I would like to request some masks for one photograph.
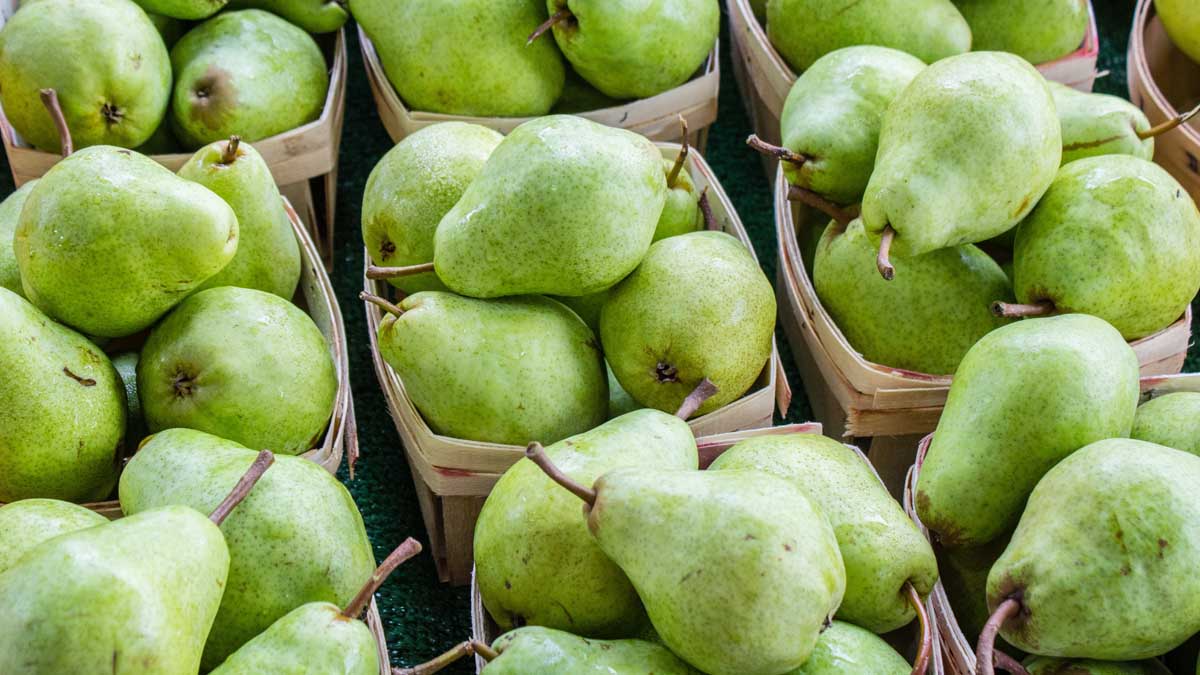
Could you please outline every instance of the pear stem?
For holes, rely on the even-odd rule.
[[[675,416],[685,421],[690,417],[710,398],[718,392],[718,387],[712,382],[708,378],[704,378],[688,395],[684,400],[678,410],[676,411]]]
[[[932,651],[932,633],[928,615],[919,593],[910,581],[905,581],[903,591],[908,601],[915,611],[920,631],[920,645],[910,675],[924,675],[927,671]]]
[[[354,619],[359,617],[370,602],[375,593],[388,577],[398,566],[422,551],[422,545],[416,540],[409,537],[396,548],[379,566],[342,612],[343,616]]]
[[[527,39],[526,46],[530,45],[557,24],[573,16],[572,12],[565,6],[552,15],[535,29]]]
[[[471,639],[470,643],[473,652],[488,662],[490,662],[496,659],[500,656],[500,653],[485,643]]]
[[[890,249],[896,233],[894,229],[888,224],[882,231],[881,240],[876,259],[876,265],[879,272],[883,279],[890,281],[894,278],[895,272],[894,266],[890,263]]]
[[[1016,598],[1008,598],[999,604],[985,624],[979,638],[976,653],[978,675],[994,675],[994,646],[995,640],[1002,624],[1021,610],[1021,603]]]
[[[54,88],[40,89],[40,98],[50,115],[59,135],[62,156],[67,157],[73,153],[73,140],[58,99],[57,93]]]
[[[440,671],[449,665],[470,654],[477,653],[475,645],[483,645],[471,639],[460,643],[448,651],[427,662],[408,668],[392,668],[392,675],[431,675]]]
[[[262,450],[246,472],[239,480],[231,491],[225,498],[212,512],[209,517],[212,522],[219,526],[223,523],[230,513],[242,502],[265,472],[272,464],[275,456],[268,450]]]
[[[597,496],[594,490],[579,483],[561,471],[546,454],[542,445],[537,442],[532,442],[526,447],[525,455],[547,475],[558,484],[577,496],[590,506],[595,504]]]
[[[788,196],[789,201],[798,201],[823,212],[843,227],[847,225],[859,215],[859,206],[843,207],[829,200],[810,190],[793,185],[789,187]]]
[[[359,295],[360,299],[364,301],[375,305],[392,314],[399,316],[403,314],[404,310],[398,306],[379,296],[371,294],[363,290]]]
[[[1046,316],[1055,313],[1056,309],[1055,304],[1050,301],[1042,301],[1032,304],[1010,303],[997,301],[990,304],[993,315],[1003,318],[1017,318]]]
[[[995,665],[1013,675],[1029,675],[1027,669],[1014,658],[999,650],[994,650]]]
[[[688,130],[688,125],[686,120],[682,115],[678,115],[681,126],[681,148],[667,177],[667,185],[669,189],[673,189],[689,153]]]
[[[1144,131],[1135,132],[1140,140],[1145,140],[1159,136],[1176,128],[1187,122],[1200,112],[1200,104],[1189,111]]]
[[[771,157],[797,165],[802,165],[808,161],[808,157],[790,150],[784,147],[771,144],[764,141],[756,135],[752,134],[747,138],[746,142],[748,146],[760,153]]]
[[[230,165],[236,160],[241,139],[239,135],[231,135],[225,146],[220,159],[220,163],[224,165]]]
[[[712,210],[710,202],[707,196],[708,186],[704,186],[698,199],[698,204],[704,219],[705,227],[704,229],[708,231],[721,231],[722,227],[718,223]]]
[[[397,267],[388,267],[371,265],[367,267],[366,276],[368,279],[379,280],[385,280],[415,275],[420,273],[433,272],[435,269],[435,264],[431,262],[413,265]]]

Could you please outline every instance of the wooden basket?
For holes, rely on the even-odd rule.
[[[870,455],[891,489],[898,493],[912,458],[919,437],[935,429],[952,378],[907,371],[869,362],[852,347],[819,300],[797,244],[797,232],[806,227],[824,227],[826,221],[805,222],[803,209],[795,208],[787,198],[787,182],[780,176],[775,185],[775,207],[779,258],[777,288],[780,321],[791,346],[816,418],[830,435],[852,438],[872,438]],[[1190,339],[1191,307],[1178,321],[1158,333],[1131,343],[1145,376],[1173,374],[1181,371]]]
[[[705,149],[708,127],[716,120],[720,77],[717,43],[695,77],[684,84],[649,98],[634,101],[614,107],[576,114],[602,124],[631,130],[657,141],[679,141],[679,116],[686,118],[690,132],[690,143],[701,151]],[[445,121],[463,121],[482,125],[506,134],[519,125],[535,117],[476,117],[426,112],[408,109],[388,79],[372,41],[359,25],[358,32],[364,64],[379,116],[389,135],[396,142],[425,127]]]
[[[720,434],[696,439],[701,455],[701,467],[705,468],[730,447],[749,438],[773,434],[807,433],[820,434],[822,430],[820,423],[809,423],[749,430]],[[471,576],[471,622],[473,639],[490,644],[502,633],[484,608],[472,567]],[[915,654],[917,637],[909,626],[886,636],[889,642],[910,660]],[[941,675],[947,672],[943,666],[943,652],[936,624],[933,624],[933,649],[927,673]],[[925,602],[932,623],[934,618],[933,595]],[[867,466],[872,465],[856,446],[847,446],[855,451]],[[476,672],[481,673],[486,662],[476,655]],[[940,581],[937,588],[941,588]]]
[[[765,28],[753,14],[749,0],[726,0],[733,51],[732,55],[735,77],[755,133],[772,144],[780,144],[780,119],[784,103],[797,75],[769,41]],[[1050,62],[1036,66],[1046,78],[1084,91],[1091,91],[1096,75],[1096,63],[1100,52],[1098,31],[1092,3],[1088,1],[1090,24],[1082,45],[1077,51]],[[774,180],[777,160],[764,157],[763,162],[769,179]]]
[[[1155,13],[1153,0],[1140,0],[1135,14],[1128,52],[1128,74],[1130,98],[1147,116],[1152,126],[1176,117],[1200,103],[1200,66],[1173,45]],[[1156,138],[1154,160],[1168,171],[1196,200],[1200,202],[1200,125],[1194,120]]]
[[[335,33],[313,36],[324,52],[330,67],[330,79],[324,107],[318,119],[300,127],[253,143],[254,148],[263,156],[283,194],[295,204],[327,264],[331,265],[336,204],[337,164],[344,116],[347,62],[344,28]],[[20,137],[0,108],[0,133],[16,186],[40,177],[62,158],[59,154],[35,149]],[[155,154],[149,157],[176,172],[194,153]],[[18,0],[0,0],[0,27],[17,10]],[[316,204],[323,204],[324,212],[319,220],[316,213]],[[320,193],[320,200],[314,199],[313,186],[315,182]]]
[[[402,381],[379,354],[375,338],[384,313],[376,305],[365,303],[373,358],[377,375],[405,449],[441,579],[459,585],[468,583],[471,569],[473,527],[484,499],[504,471],[524,455],[524,447],[457,439],[437,434],[428,426],[407,395]],[[691,420],[689,424],[697,436],[770,426],[776,408],[786,414],[791,394],[777,351],[773,346],[771,356],[755,385],[741,398],[715,411]],[[751,243],[732,205],[708,165],[698,153],[691,152],[686,165],[698,191],[708,187],[708,197],[715,219],[725,231],[739,238],[754,255]],[[387,282],[366,279],[365,291],[387,298],[391,287]],[[674,158],[679,150],[679,144],[657,143],[665,157]]]

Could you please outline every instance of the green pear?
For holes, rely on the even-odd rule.
[[[1014,287],[1017,300],[1031,307],[996,308],[1007,315],[1054,312],[1091,314],[1107,320],[1129,341],[1155,333],[1179,319],[1200,288],[1200,210],[1176,180],[1157,164],[1125,155],[1108,155],[1079,160],[1064,166],[1036,209],[1017,229],[1014,256]]]
[[[1062,164],[1087,157],[1110,154],[1123,154],[1151,160],[1154,153],[1154,137],[1150,134],[1151,125],[1143,112],[1128,101],[1117,96],[1095,93],[1085,93],[1055,82],[1048,82],[1061,123],[1063,148]]]
[[[539,40],[527,46],[526,39],[547,17],[544,0],[448,0],[432,5],[424,3],[397,3],[392,0],[349,0],[350,13],[372,41],[390,83],[409,108],[426,112],[487,117],[516,117],[545,115],[562,94],[565,74],[562,56],[553,40]]]
[[[474,541],[475,578],[486,609],[503,631],[526,625],[546,626],[590,637],[631,637],[648,621],[635,589],[620,568],[606,557],[589,534],[586,522],[580,517],[578,499],[555,484],[534,462],[523,459],[507,470],[490,493],[476,523]],[[591,484],[602,474],[615,468],[698,469],[696,442],[687,424],[673,415],[653,410],[638,410],[614,419],[591,430],[550,445],[544,451],[566,475],[583,484]]]
[[[657,241],[668,237],[695,231],[704,228],[704,220],[699,203],[700,196],[690,175],[683,167],[688,152],[685,139],[685,145],[675,160],[663,160],[667,183],[666,199],[653,236],[652,241]]]
[[[1030,675],[1172,675],[1169,671],[1156,660],[1147,660],[1132,662],[1101,661],[1089,659],[1069,659],[1046,657],[1034,657],[1023,664]]]
[[[869,631],[844,621],[834,621],[820,635],[813,653],[801,668],[791,672],[787,675],[907,675],[914,669],[887,642]]]
[[[601,309],[610,296],[610,288],[582,296],[553,296],[553,299],[559,301],[576,313],[593,332],[598,334]]]
[[[301,265],[299,244],[269,167],[255,149],[235,136],[228,140],[212,143],[196,152],[178,172],[178,176],[207,187],[227,202],[236,214],[239,228],[238,248],[232,260],[218,273],[201,284],[200,290],[225,286],[236,286],[269,292],[290,300],[294,294],[300,277]]]
[[[616,378],[611,369],[606,362],[606,367],[609,392],[608,419],[613,419],[625,414],[643,408],[624,389]]]
[[[222,599],[230,566],[230,552],[219,527],[273,462],[270,452],[262,452],[243,473],[230,493],[214,498],[216,506],[208,518],[188,506],[168,505],[51,538],[28,551],[15,566],[0,574],[0,671],[8,675],[58,675],[68,673],[131,673],[163,675],[192,675],[201,667],[201,653]]]
[[[205,19],[215,14],[227,5],[228,0],[133,0],[148,13],[152,13],[180,20],[200,20]]]
[[[978,52],[947,58],[924,69],[893,102],[884,118],[874,170],[864,195],[861,214],[866,231],[875,239],[896,236],[890,248],[900,258],[950,246],[987,240],[1013,227],[1031,210],[1054,179],[1062,154],[1061,128],[1051,94],[1042,75],[1020,57],[996,52]]]
[[[43,542],[59,535],[109,522],[105,517],[84,507],[68,502],[51,499],[34,498],[17,501],[0,506],[0,574],[14,566],[24,554]]]
[[[58,152],[62,145],[54,122],[40,99],[41,89],[55,89],[76,147],[107,144],[133,148],[147,141],[165,115],[171,84],[171,66],[163,41],[145,13],[128,0],[41,0],[25,5],[8,19],[0,33],[0,99],[9,122],[26,141],[43,150]]]
[[[1200,392],[1176,392],[1160,396],[1144,403],[1138,408],[1130,435],[1131,438],[1155,443],[1194,454],[1200,455]]]
[[[137,351],[121,353],[112,357],[112,364],[119,377],[124,394],[126,417],[125,446],[130,452],[135,451],[141,440],[148,434],[143,413],[137,386],[137,366],[140,356]]]
[[[604,290],[629,274],[647,252],[664,205],[667,192],[661,152],[649,140],[635,133],[570,116],[547,116],[519,125],[496,148],[479,175],[437,226],[434,245],[436,274],[452,291],[477,298],[534,293],[576,296]]]
[[[605,95],[590,84],[571,68],[567,67],[562,93],[550,111],[553,114],[573,114],[604,109],[622,105],[622,102]]]
[[[503,137],[495,131],[478,125],[461,122],[446,122],[425,127],[406,137],[379,160],[368,177],[362,200],[362,237],[373,264],[381,266],[405,266],[425,263],[434,259],[434,233],[441,220],[481,172],[486,161]],[[390,279],[390,283],[409,294],[425,290],[446,290],[432,271],[421,274]]]
[[[529,626],[507,632],[496,639],[490,649],[481,649],[476,645],[476,652],[489,661],[481,672],[487,675],[559,675],[565,673],[651,673],[655,675],[702,675],[661,645],[638,639],[606,640],[587,639],[567,632],[536,626]]]
[[[238,246],[238,222],[231,208],[208,188],[180,179],[148,157],[111,146],[94,146],[77,152],[52,167],[29,193],[14,236],[14,247],[26,296],[49,316],[92,336],[119,337],[143,331],[232,259]]]
[[[117,455],[125,430],[125,402],[119,379],[107,356],[84,336],[54,322],[21,297],[5,289],[0,289],[0,380],[0,503],[36,497],[43,497],[75,501],[92,501],[106,498],[115,483],[119,464]]]
[[[344,25],[349,15],[343,3],[339,0],[230,0],[229,9],[256,8],[272,12],[311,33],[327,33],[336,31]]]
[[[920,598],[928,596],[939,576],[933,549],[869,466],[853,449],[818,434],[793,434],[781,436],[760,436],[736,443],[713,462],[709,470],[759,470],[789,481],[801,490],[828,519],[833,528],[845,567],[846,589],[837,617],[878,633],[890,632],[909,624],[916,616],[910,586]]]
[[[137,381],[146,422],[151,433],[180,426],[205,431],[253,448],[264,448],[291,456],[311,450],[330,421],[339,384],[338,375],[326,340],[311,318],[290,302],[263,291],[230,287],[205,290],[185,300],[149,333],[137,367]]]
[[[1007,549],[992,568],[988,578],[988,604],[1004,638],[1021,649],[1039,655],[1120,661],[1151,658],[1171,650],[1200,630],[1200,578],[1195,575],[1195,561],[1200,558],[1200,501],[1194,487],[1200,479],[1200,457],[1143,441],[1119,438],[1097,441],[1069,455],[1046,473],[1031,495]],[[979,651],[981,662],[991,646],[981,637]]]
[[[940,547],[936,548],[940,580],[944,589],[959,630],[963,635],[972,639],[980,634],[991,613],[987,605],[987,578],[991,568],[1007,546],[1011,533],[1007,533],[979,546],[948,549]],[[1002,650],[1010,656],[1019,657],[1010,645],[1003,643]]]
[[[151,12],[147,12],[148,17],[160,35],[168,51],[187,30],[187,23],[182,20]],[[165,125],[160,125],[160,129],[165,127],[169,129],[169,124]]]
[[[789,184],[815,193],[835,203],[847,205],[860,203],[873,169],[884,114],[891,102],[925,67],[924,62],[904,52],[884,47],[861,45],[835,50],[817,59],[792,85],[782,110],[781,123],[782,148],[772,147],[753,137],[750,144],[784,160],[782,166]]]
[[[323,601],[345,606],[374,569],[372,550],[360,515],[347,489],[322,467],[302,457],[280,456],[252,492],[222,526],[231,561],[228,582],[201,660],[205,670],[216,667],[238,648],[292,610],[306,603]],[[255,452],[233,442],[190,429],[173,429],[153,435],[126,466],[120,481],[120,502],[125,513],[133,515],[177,503],[205,510],[215,505],[255,458]]]
[[[329,82],[329,73],[323,54],[311,36],[302,29],[271,13],[251,9],[222,13],[193,28],[176,43],[170,54],[175,77],[171,108],[175,134],[187,148],[196,148],[237,134],[245,141],[254,142],[302,126],[317,119],[323,110]]]
[[[608,401],[603,359],[594,335],[573,312],[554,300],[535,295],[482,301],[435,290],[410,295],[397,306],[370,296],[366,299],[382,305],[388,313],[378,327],[379,352],[403,382],[407,394],[434,432],[466,440],[523,445],[535,439],[549,444],[597,426],[606,419]],[[480,368],[486,368],[487,377],[480,377]]]
[[[1013,53],[1034,64],[1046,63],[1067,55],[1081,48],[1090,24],[1088,0],[953,0],[970,27],[974,39],[973,49],[980,51],[996,51]]]
[[[182,146],[176,138],[172,129],[172,124],[170,118],[170,110],[168,110],[167,115],[147,141],[133,149],[147,156],[179,153],[183,152]]]
[[[863,230],[861,221],[855,220],[844,229],[836,223],[829,224],[815,254],[813,281],[819,299],[853,347],[869,361],[899,369],[931,374],[953,374],[966,352],[983,336],[1009,321],[995,317],[988,307],[992,299],[1013,297],[1010,282],[999,265],[975,245],[965,244],[936,250],[917,256],[892,261],[898,273],[893,281],[883,280],[874,268],[876,249]]]
[[[13,246],[13,238],[23,206],[33,186],[37,183],[36,179],[26,183],[11,194],[0,203],[0,286],[24,297],[19,268]]]
[[[971,48],[972,36],[969,26],[950,0],[871,0],[849,3],[844,0],[769,0],[766,4],[766,31],[772,44],[796,71],[806,71],[819,57],[844,47],[869,44],[898,49],[913,55],[925,63],[932,63],[941,59],[966,52]]]
[[[1185,53],[1194,61],[1200,64],[1200,16],[1197,12],[1192,0],[1154,0],[1154,5],[1157,15],[1175,46]]]
[[[604,94],[617,99],[649,98],[686,82],[700,67],[716,41],[719,28],[720,6],[715,0],[546,0],[548,14],[552,17],[554,38],[565,57],[582,77]]]
[[[1085,315],[1066,315],[1011,323],[988,334],[969,350],[957,370],[917,483],[915,501],[920,519],[948,547],[982,545],[1012,528],[1020,517],[1026,499],[1043,475],[1063,458],[1095,440],[1129,436],[1139,396],[1139,365],[1136,355],[1114,328],[1098,318]]]
[[[772,287],[747,248],[735,238],[723,232],[703,231],[670,237],[653,244],[636,271],[614,288],[601,313],[600,334],[610,366],[623,387],[642,405],[673,413],[704,378],[710,380],[719,390],[700,407],[697,414],[706,414],[740,398],[755,382],[771,354],[776,308]]]

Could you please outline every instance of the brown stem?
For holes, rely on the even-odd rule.
[[[843,207],[810,190],[793,185],[789,187],[788,196],[789,201],[798,201],[823,212],[843,227],[847,225],[859,215],[859,206]]]
[[[239,480],[231,491],[225,498],[212,512],[209,517],[212,522],[220,526],[232,511],[242,502],[262,476],[272,464],[275,456],[268,450],[262,450],[246,472]]]
[[[474,640],[470,641],[473,652],[488,662],[493,661],[499,657],[500,653],[485,643]]]
[[[549,477],[560,485],[580,498],[590,506],[596,502],[596,494],[594,490],[579,483],[562,472],[546,454],[542,445],[537,442],[532,442],[526,447],[525,456],[544,471]]]
[[[375,305],[390,313],[398,316],[403,314],[404,310],[398,306],[381,297],[362,291],[359,295],[360,299],[364,301]]]
[[[802,165],[808,161],[808,157],[781,146],[777,146],[764,141],[754,134],[751,134],[746,141],[747,145],[762,154],[784,161],[798,165]]]
[[[682,115],[678,115],[681,126],[681,148],[667,177],[667,184],[669,189],[674,187],[676,181],[689,153],[688,132],[688,125],[686,120]]]
[[[448,651],[429,661],[410,668],[392,668],[392,675],[431,675],[440,671],[449,665],[470,654],[478,653],[477,645],[483,644],[473,640],[469,640],[460,643]]]
[[[537,27],[528,37],[526,45],[528,46],[547,32],[555,25],[573,16],[572,12],[565,6],[553,14],[544,22]]]
[[[1185,123],[1200,112],[1200,104],[1198,106],[1189,111],[1169,120],[1152,127],[1148,130],[1136,132],[1136,134],[1140,140],[1150,139],[1172,130]]]
[[[704,219],[705,227],[704,229],[710,231],[721,231],[721,226],[717,221],[711,207],[710,201],[707,196],[708,186],[704,186],[698,199],[698,204]]]
[[[680,419],[686,420],[692,415],[710,398],[717,393],[718,387],[712,382],[708,378],[704,378],[688,395],[674,415]]]
[[[220,163],[224,165],[230,165],[237,159],[240,140],[240,136],[236,135],[232,135],[226,144],[221,156]]]
[[[1032,304],[1010,303],[996,301],[991,304],[992,315],[1003,318],[1017,318],[1046,316],[1055,313],[1056,307],[1052,301],[1042,301]]]
[[[55,89],[51,88],[40,89],[40,98],[50,115],[59,135],[62,156],[67,157],[73,153],[73,141]]]
[[[883,279],[890,281],[894,278],[895,272],[894,266],[890,263],[890,249],[896,233],[894,229],[888,224],[884,229],[881,236],[881,240],[876,259],[876,265],[879,272]]]
[[[1025,667],[1014,658],[999,650],[994,650],[994,654],[995,666],[1007,671],[1013,675],[1030,675]]]
[[[422,545],[416,540],[409,537],[398,546],[379,566],[342,612],[343,617],[356,618],[360,616],[367,606],[378,589],[398,566],[422,551]]]
[[[932,652],[932,632],[925,606],[919,594],[910,581],[905,581],[903,591],[908,601],[915,611],[920,631],[920,645],[912,668],[911,675],[924,675],[927,671]]]
[[[977,675],[994,675],[994,646],[995,640],[1002,624],[1021,610],[1020,602],[1014,598],[1008,598],[999,604],[987,621],[980,635],[976,652],[977,666]]]
[[[420,273],[433,272],[435,268],[434,262],[428,262],[414,265],[395,267],[390,267],[370,265],[367,269],[366,277],[375,280],[385,280],[415,275]]]

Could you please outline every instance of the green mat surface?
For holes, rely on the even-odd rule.
[[[362,63],[353,25],[346,30],[351,39],[345,129],[341,148],[334,279],[350,342],[350,364],[362,452],[354,481],[342,474],[359,506],[379,560],[408,535],[428,542],[416,497],[400,443],[373,370],[362,303],[356,297],[361,288],[362,251],[359,227],[360,205],[364,184],[373,166],[392,144],[376,114]],[[411,665],[426,660],[466,638],[470,632],[468,590],[439,584],[431,558],[426,554],[397,569],[378,596],[394,665]],[[721,54],[722,81],[718,120],[710,135],[706,155],[741,216],[769,278],[774,280],[776,260],[771,195],[758,157],[743,144],[751,132],[726,53]],[[1103,52],[1097,68],[1111,73],[1097,82],[1096,90],[1126,96],[1125,55],[1134,6],[1132,0],[1095,0]],[[787,418],[792,422],[809,419],[809,408],[782,334],[778,336],[795,399]],[[0,193],[7,195],[13,189],[6,162],[0,176]],[[444,673],[472,673],[474,668],[464,661]],[[1189,353],[1187,371],[1196,370],[1198,350]],[[722,46],[728,47],[727,23],[723,25]]]

